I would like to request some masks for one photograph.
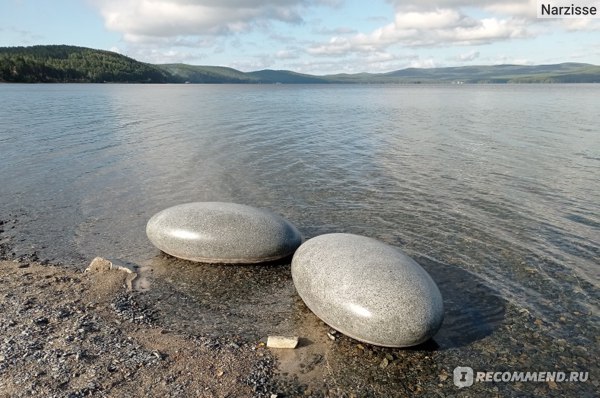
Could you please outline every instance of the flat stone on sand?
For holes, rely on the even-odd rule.
[[[268,336],[267,343],[267,347],[272,348],[295,349],[298,345],[299,337],[295,336]]]
[[[322,320],[335,329],[357,340],[376,345],[390,347],[405,347],[417,345],[430,339],[440,328],[444,314],[442,297],[436,284],[425,270],[411,258],[396,248],[371,238],[349,234],[336,233],[318,236],[307,241],[298,248],[292,260],[292,276],[296,290],[307,306]]]
[[[146,232],[149,239],[157,248],[170,255],[187,260],[210,263],[256,263],[276,260],[292,255],[302,242],[302,236],[295,226],[281,217],[269,211],[235,203],[213,202],[195,202],[170,207],[154,215],[147,223]]]

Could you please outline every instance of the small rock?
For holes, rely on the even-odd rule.
[[[111,270],[117,270],[132,274],[135,272],[125,266],[115,264],[108,260],[101,257],[95,257],[85,271],[88,272],[100,272],[98,273],[105,272]]]
[[[86,268],[85,272],[104,272],[108,271],[113,268],[112,267],[112,262],[101,257],[96,257],[91,261],[90,265]]]
[[[379,366],[381,369],[385,369],[389,364],[389,360],[386,358],[384,358],[380,364]]]
[[[33,320],[34,323],[40,325],[45,325],[49,323],[49,322],[48,318],[44,317],[40,317]]]
[[[333,341],[337,340],[336,339],[336,338],[333,334],[329,333],[327,333],[328,338]]]
[[[267,343],[267,347],[272,348],[282,348],[293,349],[297,347],[299,339],[299,337],[275,336],[268,336]]]

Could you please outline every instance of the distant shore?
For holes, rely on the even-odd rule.
[[[482,84],[529,83],[600,83],[600,66],[573,62],[545,65],[515,65],[511,64],[429,68],[408,68],[382,73],[342,73],[323,75],[315,75],[285,70],[262,70],[246,72],[222,66],[175,64],[152,64],[141,62],[114,52],[67,45],[44,45],[25,47],[0,47],[0,82],[36,83],[40,82],[71,83],[175,83],[258,84]]]

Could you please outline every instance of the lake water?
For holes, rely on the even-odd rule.
[[[83,266],[97,255],[145,266],[161,256],[145,237],[145,223],[155,212],[172,205],[194,201],[231,201],[270,209],[292,221],[307,238],[330,232],[346,232],[367,235],[397,246],[417,258],[473,275],[508,301],[518,303],[550,319],[566,312],[598,313],[600,267],[600,133],[599,129],[600,85],[476,85],[472,86],[268,85],[5,85],[0,85],[0,217],[16,255],[36,252],[40,258]]]

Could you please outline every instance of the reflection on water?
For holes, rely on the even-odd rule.
[[[307,238],[332,231],[364,234],[401,247],[409,253],[473,275],[486,286],[493,286],[503,299],[517,301],[551,319],[575,311],[597,314],[600,247],[600,140],[597,133],[597,102],[600,86],[374,86],[34,85],[2,85],[0,92],[3,105],[0,109],[0,218],[18,218],[13,241],[17,252],[37,251],[41,257],[65,261],[88,260],[98,255],[149,266],[160,260],[165,269],[183,267],[178,261],[160,256],[145,238],[145,224],[152,214],[168,206],[191,201],[231,201],[270,209],[294,222]],[[274,302],[289,302],[292,292],[287,273],[259,267],[235,271],[260,276],[265,284],[253,287],[271,295]],[[198,293],[193,299],[202,305],[204,284],[227,285],[226,269],[217,268],[187,279],[187,294],[195,289]],[[254,290],[241,283],[230,288],[248,301],[228,297],[234,301],[223,314],[251,305]],[[285,313],[275,311],[274,322],[287,322]],[[207,300],[205,311],[218,311],[214,302]]]

